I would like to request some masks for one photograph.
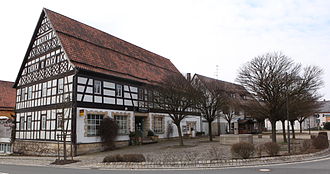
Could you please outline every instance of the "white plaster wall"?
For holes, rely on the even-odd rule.
[[[110,113],[114,112],[119,113],[117,112],[128,113],[132,116],[129,118],[130,120],[131,118],[130,125],[131,129],[133,125],[132,117],[133,119],[132,115],[135,114],[131,111],[113,110],[100,109],[88,108],[77,108],[77,125],[76,129],[77,139],[77,143],[88,143],[101,142],[101,140],[99,136],[86,137],[85,134],[85,116],[80,116],[79,113],[80,110],[85,110],[85,114],[89,111],[94,112],[92,111],[99,112],[105,112],[109,113],[106,115],[111,117],[112,114]],[[117,141],[120,141],[127,140],[130,138],[126,135],[120,135],[117,137]]]
[[[85,116],[80,116],[79,113],[80,110],[85,110],[85,114],[89,111],[94,112],[92,111],[99,112],[107,112],[107,115],[110,116],[112,115],[112,112],[130,114],[130,126],[128,126],[132,129],[129,131],[133,131],[134,127],[133,122],[134,117],[134,113],[133,111],[113,110],[102,109],[88,108],[84,108],[78,107],[80,108],[77,108],[77,125],[76,129],[77,137],[77,143],[88,143],[101,142],[100,137],[94,136],[96,137],[86,137],[85,134]],[[182,126],[186,126],[187,120],[188,122],[195,121],[196,123],[196,131],[201,131],[200,122],[200,117],[198,116],[192,116],[190,115],[183,119],[181,123],[181,129],[183,127]],[[172,119],[167,115],[169,114],[155,113],[149,113],[149,117],[155,114],[158,115],[164,115],[165,117],[165,130],[163,134],[156,134],[161,138],[166,138],[166,134],[168,122],[172,123]],[[117,137],[117,141],[129,140],[129,139],[128,135],[120,135]],[[172,124],[173,128],[173,132],[171,136],[172,137],[176,137],[178,136],[178,132],[176,126]],[[148,119],[150,120],[150,128],[145,128],[148,129],[152,129],[152,119]]]

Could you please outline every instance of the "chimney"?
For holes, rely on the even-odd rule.
[[[191,73],[187,73],[186,75],[186,79],[189,81],[191,81]]]

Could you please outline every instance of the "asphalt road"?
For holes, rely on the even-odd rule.
[[[0,165],[0,174],[254,174],[258,173],[277,174],[330,174],[330,158],[320,160],[300,163],[286,164],[266,166],[248,167],[243,167],[220,169],[192,169],[174,170],[176,169],[168,170],[154,170],[150,169],[142,170],[109,170],[87,169],[73,169],[69,168],[49,167],[24,166],[16,165]]]

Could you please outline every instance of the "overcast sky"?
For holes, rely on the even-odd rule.
[[[152,0],[120,0],[115,1],[109,0],[76,0],[9,0],[0,2],[0,47],[1,51],[0,80],[14,81],[16,77],[43,7],[57,12],[99,29],[153,52],[170,59],[182,73],[197,73],[211,77],[216,77],[216,65],[218,65],[218,79],[227,81],[234,82],[239,68],[254,57],[271,51],[280,51],[303,65],[315,65],[324,69],[324,87],[320,92],[326,100],[330,100],[330,57],[330,0],[275,0],[271,1],[261,0],[195,0],[166,0],[162,1]]]

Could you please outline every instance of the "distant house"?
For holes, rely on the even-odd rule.
[[[116,143],[127,144],[130,131],[142,131],[145,136],[150,129],[161,138],[168,136],[174,137],[178,135],[175,128],[173,133],[167,132],[169,126],[173,126],[171,120],[163,107],[159,107],[162,103],[155,103],[156,94],[146,86],[159,85],[168,75],[180,73],[170,60],[106,33],[87,25],[47,9],[43,9],[14,85],[17,91],[16,110],[17,114],[15,150],[25,153],[42,155],[57,154],[57,141],[63,142],[63,133],[68,135],[66,141],[73,145],[73,150],[75,155],[102,150],[98,128],[104,117],[110,117],[116,120],[119,127],[119,135]],[[200,117],[191,115],[181,122],[184,129],[189,122],[199,122]],[[199,131],[199,124],[195,124],[195,129]]]
[[[220,118],[216,120],[212,124],[212,130],[214,135],[218,135],[220,130],[221,134],[233,132],[234,126],[232,125],[228,125],[227,121],[224,118],[224,114],[232,114],[232,118],[231,124],[238,123],[238,131],[240,134],[245,133],[254,133],[257,129],[254,119],[248,113],[244,108],[246,104],[254,100],[252,96],[243,86],[233,83],[215,79],[201,75],[195,74],[192,80],[198,80],[206,86],[211,85],[216,85],[225,92],[226,96],[227,103],[228,103],[221,113],[217,113],[220,115]],[[203,131],[208,134],[208,125],[205,119],[203,122]]]
[[[320,101],[321,105],[321,106],[315,114],[318,118],[316,119],[320,126],[323,127],[326,122],[330,122],[330,101],[323,100],[325,101]]]
[[[320,104],[320,108],[317,108],[315,113],[312,115],[306,118],[302,124],[302,128],[303,130],[307,130],[310,128],[318,128],[318,127],[322,128],[326,122],[330,122],[330,101],[329,101],[323,100],[325,101],[318,101]],[[282,130],[282,124],[279,120],[276,124],[276,129],[278,130]],[[295,130],[299,130],[300,128],[299,122],[295,120],[294,124],[294,128]],[[267,119],[265,123],[267,130],[271,130],[271,125],[269,121]]]
[[[15,103],[16,91],[13,87],[14,82],[0,81],[0,133],[0,153],[7,153],[11,152],[11,141],[12,127],[11,127],[14,120],[15,111],[14,113],[15,106]]]

